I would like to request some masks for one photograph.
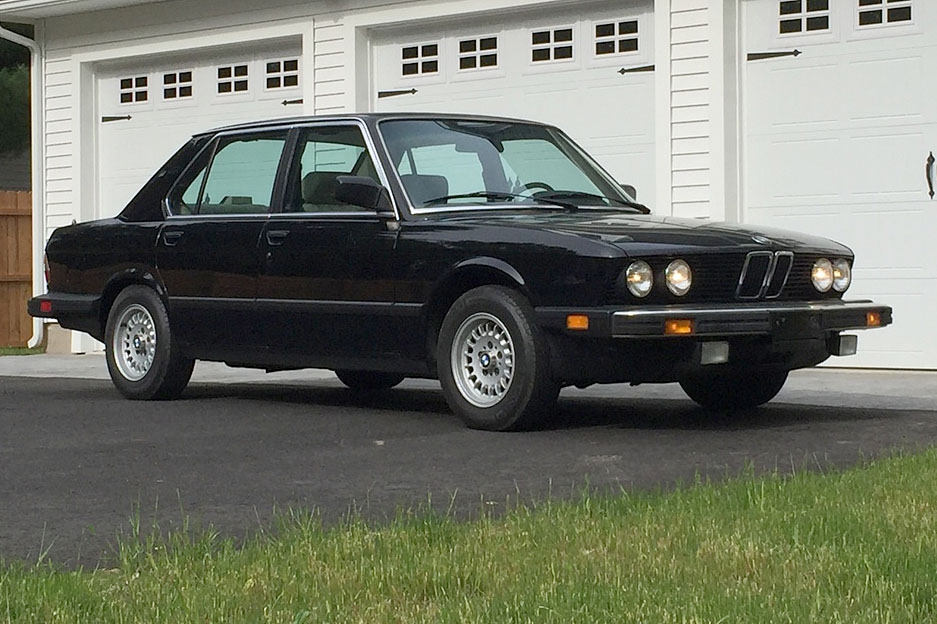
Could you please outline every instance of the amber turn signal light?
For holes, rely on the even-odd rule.
[[[664,331],[665,335],[685,335],[693,333],[693,321],[689,319],[667,319],[665,323]]]
[[[589,317],[585,315],[568,315],[567,320],[567,330],[577,330],[581,331],[589,329]]]
[[[867,312],[866,319],[868,327],[877,327],[882,325],[881,312]]]

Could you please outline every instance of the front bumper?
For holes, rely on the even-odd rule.
[[[869,301],[846,302],[838,300],[807,302],[763,302],[748,304],[685,305],[585,308],[539,307],[536,311],[541,325],[548,329],[561,331],[569,335],[581,335],[594,338],[712,338],[742,336],[771,336],[781,339],[793,339],[815,337],[824,333],[884,327],[892,323],[892,308]],[[588,329],[568,329],[567,319],[571,316],[588,316]],[[678,320],[685,333],[671,334],[667,327]]]

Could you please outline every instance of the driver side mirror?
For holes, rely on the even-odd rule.
[[[633,199],[637,200],[637,193],[636,188],[632,185],[624,184],[620,184],[620,186],[628,196],[629,196]]]
[[[392,206],[389,193],[386,188],[370,177],[360,176],[337,176],[337,187],[334,195],[338,201],[349,204],[380,212],[392,212]]]

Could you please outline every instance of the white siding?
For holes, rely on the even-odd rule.
[[[710,10],[708,0],[672,0],[670,19],[671,85],[671,159],[672,215],[680,217],[706,217],[710,215],[711,193],[711,92]]]
[[[348,106],[348,83],[351,78],[348,74],[347,43],[345,37],[346,28],[339,18],[316,18],[314,37],[314,48],[312,56],[314,67],[314,110],[316,114],[326,114],[346,111]]]
[[[77,91],[77,81],[73,71],[71,57],[57,53],[49,53],[46,59],[44,69],[45,87],[44,91],[45,113],[45,160],[44,167],[45,189],[45,233],[46,239],[55,228],[70,224],[74,216],[74,137],[73,100]]]

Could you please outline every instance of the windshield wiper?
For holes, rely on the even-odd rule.
[[[572,203],[549,197],[523,195],[515,193],[503,192],[480,191],[471,193],[449,195],[431,199],[422,203],[423,207],[447,203],[451,200],[464,199],[485,199],[491,201],[512,201],[516,199],[527,200],[543,204],[547,204],[565,209],[569,211],[575,211],[579,207]]]
[[[557,191],[550,191],[542,193],[537,196],[538,199],[545,199],[557,201],[561,198],[566,198],[573,199],[577,198],[590,199],[595,199],[609,202],[613,202],[621,206],[633,208],[644,214],[650,214],[649,207],[639,203],[617,198],[611,197],[580,191],[573,191],[559,190]]]

